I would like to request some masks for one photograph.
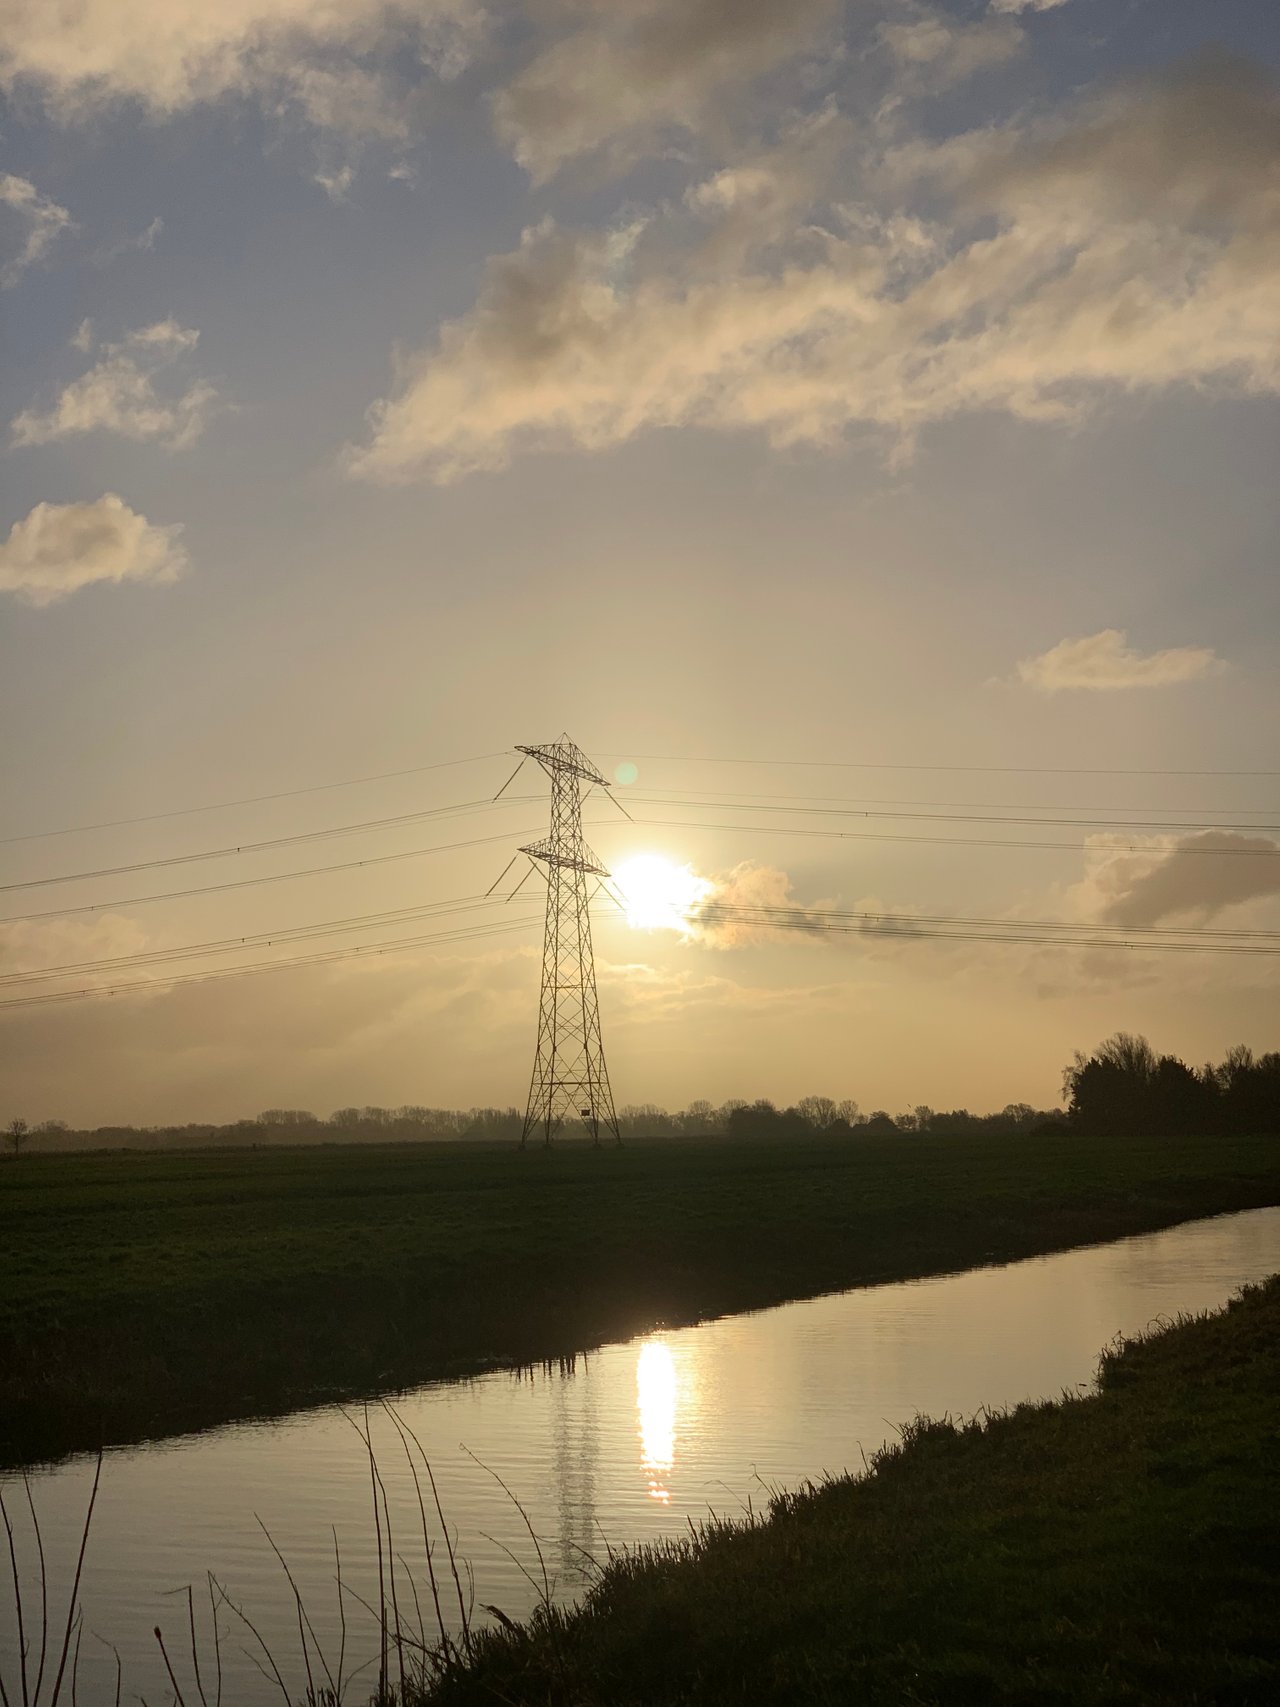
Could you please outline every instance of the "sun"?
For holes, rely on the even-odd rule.
[[[680,865],[657,854],[638,854],[627,860],[614,871],[614,883],[624,903],[626,921],[633,928],[647,930],[666,929],[688,934],[695,911],[712,894],[713,886],[707,879],[700,877],[687,865]]]

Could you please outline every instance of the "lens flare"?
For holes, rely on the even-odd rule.
[[[688,935],[696,911],[711,895],[714,887],[710,881],[697,875],[689,865],[680,865],[657,854],[640,854],[626,860],[614,873],[614,882],[624,903],[627,923],[635,929],[650,930],[665,929]]]

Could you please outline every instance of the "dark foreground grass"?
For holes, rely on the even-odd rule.
[[[890,1137],[773,1146],[706,1141],[520,1152],[512,1147],[442,1146],[24,1157],[0,1165],[0,1464],[9,1466],[343,1396],[392,1390],[424,1379],[565,1355],[648,1329],[836,1289],[1007,1260],[1165,1226],[1191,1217],[1280,1202],[1280,1153],[1273,1138],[1099,1140],[1062,1135],[1035,1139]]]
[[[1096,1395],[1018,1409],[963,1426],[921,1420],[873,1462],[870,1474],[775,1499],[769,1517],[749,1525],[711,1526],[696,1539],[615,1559],[579,1609],[488,1634],[413,1707],[551,1707],[846,1707],[1001,1707],[1153,1703],[1208,1707],[1270,1707],[1280,1696],[1280,1277],[1245,1292],[1222,1313],[1183,1322],[1104,1354]]]

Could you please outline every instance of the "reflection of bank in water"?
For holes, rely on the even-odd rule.
[[[643,1344],[639,1353],[636,1370],[641,1469],[647,1476],[649,1497],[664,1504],[670,1501],[670,1492],[664,1483],[674,1464],[678,1389],[675,1364],[669,1349],[661,1340]]]

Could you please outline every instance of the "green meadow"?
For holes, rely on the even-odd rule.
[[[1274,1138],[1100,1139],[1060,1134],[1030,1138],[859,1137],[780,1144],[695,1140],[521,1151],[511,1146],[445,1145],[18,1156],[0,1165],[0,1465],[36,1462],[100,1444],[133,1441],[345,1396],[387,1392],[427,1379],[564,1356],[649,1329],[849,1287],[1002,1261],[1157,1228],[1190,1218],[1280,1202],[1280,1156]]]

